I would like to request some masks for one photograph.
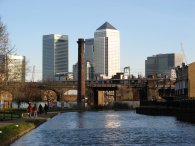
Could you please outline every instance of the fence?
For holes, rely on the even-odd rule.
[[[0,120],[10,120],[17,119],[22,117],[22,114],[19,112],[14,112],[4,111],[0,111]]]

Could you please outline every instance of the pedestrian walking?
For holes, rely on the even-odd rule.
[[[34,118],[38,117],[37,116],[37,107],[35,103],[33,107]]]
[[[48,108],[47,104],[45,104],[44,109],[45,114],[47,114]]]
[[[40,103],[39,105],[39,109],[38,107],[39,114],[42,114],[43,110],[43,107]]]
[[[29,105],[27,109],[28,115],[29,113],[29,118],[31,118],[32,114],[32,106],[30,102]]]

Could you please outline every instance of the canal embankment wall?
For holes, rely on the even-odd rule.
[[[177,120],[186,122],[195,123],[195,100],[184,100],[180,101],[168,101],[164,102],[150,101],[141,101],[140,103],[140,107],[137,107],[136,109],[136,113],[141,114],[156,116],[172,116],[176,117]]]

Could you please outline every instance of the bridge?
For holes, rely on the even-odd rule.
[[[158,83],[158,88],[156,88],[156,82],[148,80],[143,79],[139,79],[135,79],[127,80],[104,80],[86,81],[86,97],[88,104],[92,106],[95,105],[104,105],[110,102],[120,101],[139,100],[144,98],[147,99],[147,95],[152,96],[153,91],[156,95],[156,90],[160,91],[164,87],[168,87]],[[29,98],[26,100],[33,101],[33,100],[38,101],[42,100],[49,101],[54,101],[77,102],[77,81],[66,81],[64,82],[37,82],[15,83],[9,83],[5,86],[0,86],[1,93],[0,100],[7,100],[2,98],[2,93],[6,91],[10,93],[5,96],[11,96],[15,100],[25,100],[25,98]],[[170,85],[171,89],[174,87]],[[8,101],[10,102],[10,97]]]

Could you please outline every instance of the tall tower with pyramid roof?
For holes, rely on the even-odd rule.
[[[118,72],[120,72],[120,32],[108,22],[106,22],[102,25],[95,31],[94,36],[94,66],[95,74],[102,74],[108,78],[110,78]]]

